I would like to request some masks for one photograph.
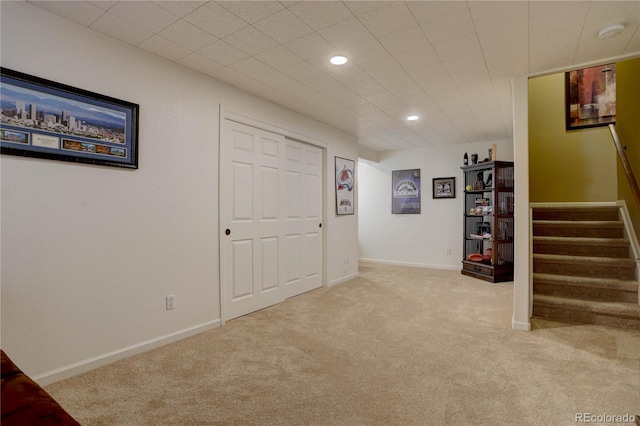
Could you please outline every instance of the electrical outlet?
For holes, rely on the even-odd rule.
[[[447,255],[451,255],[451,248],[447,248],[445,251],[446,256]]]
[[[175,295],[167,295],[166,298],[166,310],[171,310],[175,308]]]
[[[349,256],[345,256],[343,260],[343,262],[345,265],[349,263]]]

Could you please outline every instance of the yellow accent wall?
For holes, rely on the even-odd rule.
[[[614,201],[618,200],[617,169],[615,148],[608,127],[601,127],[567,131],[565,127],[565,92],[564,73],[550,75],[529,79],[529,168],[530,202],[593,202]]]
[[[617,91],[616,97],[617,107],[616,127],[622,143],[626,148],[626,155],[631,165],[636,181],[640,180],[640,59],[634,59],[616,63],[617,75],[616,79]],[[617,169],[618,175],[618,199],[625,199],[635,229],[636,235],[640,237],[640,211],[634,200],[621,162],[619,160]]]

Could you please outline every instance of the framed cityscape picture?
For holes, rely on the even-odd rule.
[[[139,105],[91,92],[1,67],[0,88],[1,114],[0,119],[0,153],[5,154],[136,169],[138,168],[138,125]]]

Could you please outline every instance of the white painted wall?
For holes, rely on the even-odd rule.
[[[333,285],[357,274],[357,216],[335,217],[333,156],[357,158],[356,139],[320,123],[104,37],[53,16],[24,2],[1,2],[1,66],[140,104],[140,130],[139,171],[8,156],[1,156],[1,347],[30,375],[45,384],[167,342],[219,325],[218,175],[219,111],[221,104],[326,143],[325,220],[325,283]],[[176,310],[165,311],[166,294],[176,294]]]
[[[513,144],[511,140],[495,142],[463,144],[430,148],[383,152],[379,153],[379,163],[360,159],[358,172],[359,192],[358,202],[359,206],[358,218],[360,259],[380,262],[460,270],[462,257],[463,215],[463,177],[461,169],[464,153],[478,153],[480,159],[486,158],[492,143],[497,144],[497,160],[513,161]],[[421,169],[421,214],[391,214],[391,178],[392,170]],[[456,176],[456,199],[432,199],[432,178]],[[451,255],[446,254],[446,249],[451,249]]]

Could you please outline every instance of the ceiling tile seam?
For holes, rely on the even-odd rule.
[[[581,25],[580,34],[578,38],[578,42],[576,44],[572,59],[571,64],[575,64],[576,62],[581,39],[582,41],[584,31],[585,29],[585,25],[590,15],[593,2],[592,0],[588,2],[588,8],[584,20]]]
[[[636,34],[640,33],[640,25],[637,25],[635,30],[634,32],[629,39],[629,40],[622,50],[621,54],[624,54],[630,47],[632,42],[633,42],[636,35]],[[640,53],[640,50],[637,50],[633,53]]]
[[[439,62],[443,64],[442,60],[435,49],[434,50],[433,44],[425,32],[424,29],[415,16],[412,10],[408,7],[409,11],[421,32],[438,58]],[[411,79],[420,89],[424,93],[426,97],[436,105],[438,104],[431,96],[415,79],[401,64],[398,64],[406,73]],[[438,110],[445,116],[456,130],[461,134],[465,141],[469,142],[465,135],[461,130],[455,123],[455,121],[450,120],[448,115],[438,106]],[[448,140],[447,138],[429,124],[427,123],[432,129],[435,133],[441,136],[444,140]],[[386,47],[381,43],[384,49],[393,57]],[[456,86],[456,87],[460,93],[460,89]],[[469,9],[468,3],[466,8]]]
[[[470,13],[472,23],[473,23],[476,38],[480,47],[482,54],[483,61],[485,69],[490,77],[491,86],[494,99],[498,108],[504,132],[507,134],[507,128],[505,120],[501,110],[500,111],[499,104],[500,104],[499,99],[495,96],[496,92],[496,88],[487,63],[486,58],[486,54],[478,36],[478,32],[476,22],[473,13]],[[465,98],[465,102],[470,108],[471,112],[476,120],[484,136],[487,141],[492,139],[486,134],[484,127],[480,123],[473,109]],[[529,20],[529,11],[527,11],[527,22],[531,21]],[[460,90],[455,80],[453,80],[454,84]],[[531,3],[527,2],[528,9]]]
[[[103,11],[99,16],[86,26],[88,28],[89,28],[100,19],[107,13],[108,13],[111,8],[115,6],[115,2],[114,4],[109,7],[109,8],[105,10],[103,8]]]

